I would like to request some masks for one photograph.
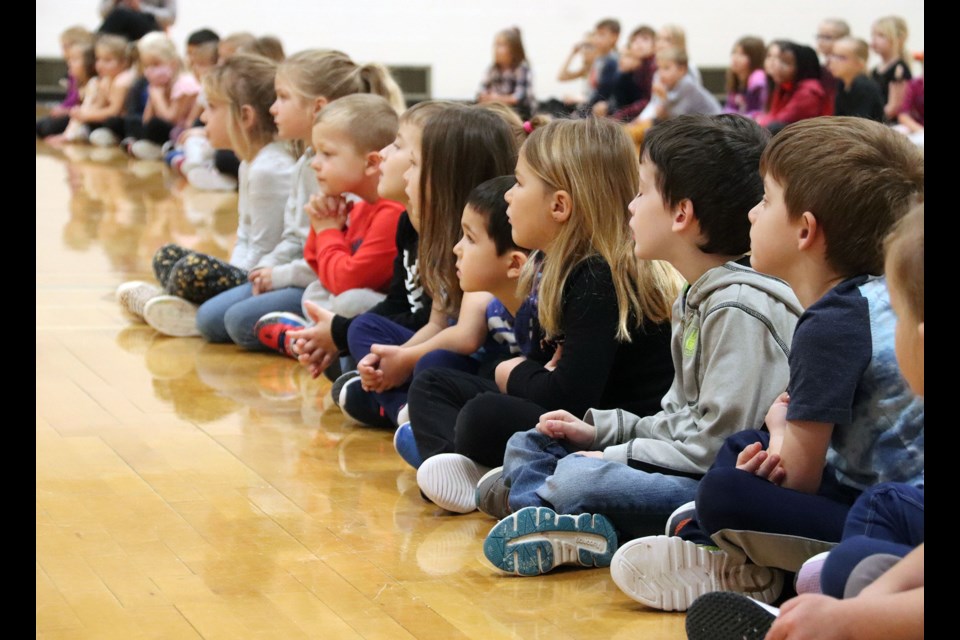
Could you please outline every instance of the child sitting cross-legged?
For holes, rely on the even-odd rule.
[[[798,597],[790,599],[777,610],[739,593],[717,591],[704,594],[691,605],[686,618],[687,640],[782,640],[799,637],[832,640],[855,637],[864,640],[892,640],[922,638],[924,625],[924,487],[895,482],[883,482],[864,491],[849,512],[844,526],[843,539],[838,546],[805,562],[796,576]],[[901,373],[915,395],[924,397],[924,204],[919,204],[900,221],[885,241],[885,273],[892,307],[896,316],[896,357]]]
[[[782,280],[758,273],[743,263],[749,244],[747,211],[763,191],[757,166],[768,136],[757,124],[739,114],[678,116],[652,127],[644,139],[639,172],[639,193],[630,204],[635,256],[641,260],[667,259],[689,283],[673,303],[671,352],[676,367],[672,385],[661,400],[661,411],[642,417],[621,408],[589,408],[580,420],[568,411],[546,411],[532,429],[513,435],[508,442],[499,481],[494,470],[476,489],[481,510],[502,519],[490,532],[484,544],[485,555],[498,568],[521,575],[538,575],[564,563],[588,566],[607,566],[619,541],[660,531],[675,508],[691,499],[726,436],[746,427],[759,428],[766,409],[787,382],[789,343],[801,308],[794,294]],[[580,532],[571,547],[570,529]]]
[[[791,284],[804,308],[791,342],[789,383],[767,412],[764,430],[746,430],[728,437],[700,485],[692,510],[684,506],[683,522],[667,536],[648,536],[622,546],[613,560],[612,575],[619,587],[633,598],[654,608],[685,611],[695,596],[714,591],[740,592],[769,603],[780,596],[785,572],[796,572],[807,559],[840,543],[849,509],[864,491],[884,481],[923,486],[923,403],[914,397],[901,377],[895,356],[895,319],[884,277],[883,238],[924,192],[924,155],[907,140],[881,123],[848,115],[806,119],[786,127],[772,139],[760,162],[765,188],[764,199],[751,210],[751,262],[757,270],[781,277]]]
[[[404,210],[402,203],[381,196],[378,189],[380,180],[381,150],[397,135],[398,115],[385,97],[370,93],[359,93],[335,99],[317,113],[312,132],[315,155],[309,165],[314,169],[319,190],[306,205],[311,227],[303,251],[304,258],[319,278],[304,290],[302,300],[327,307],[342,315],[357,316],[383,300],[391,279],[393,262],[398,250],[395,241],[398,222]],[[296,358],[291,341],[286,341],[286,331],[301,329],[307,324],[304,319],[290,312],[270,312],[261,317],[253,330],[263,344]]]
[[[529,251],[518,246],[513,239],[504,196],[517,181],[513,176],[501,176],[484,182],[474,188],[468,197],[461,220],[462,236],[453,249],[460,286],[463,293],[488,292],[479,298],[481,304],[474,307],[482,313],[471,323],[464,322],[465,304],[456,327],[462,327],[463,351],[471,354],[464,357],[477,361],[470,366],[461,365],[455,367],[491,379],[497,365],[505,359],[529,352],[531,316],[536,312],[533,300],[518,293],[518,281]],[[401,424],[395,433],[394,445],[401,458],[417,469],[422,462],[411,426],[409,421]],[[449,366],[450,351],[438,350],[427,353],[418,362],[413,375],[428,367]]]

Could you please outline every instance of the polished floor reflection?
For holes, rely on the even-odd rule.
[[[219,256],[228,256],[236,226],[236,194],[201,193],[172,178],[162,163],[131,160],[116,151],[77,146],[55,149],[37,142],[36,186],[36,637],[45,639],[450,638],[548,638],[683,639],[683,615],[650,611],[620,593],[604,569],[559,571],[535,579],[504,576],[485,561],[480,544],[494,521],[479,513],[455,517],[421,500],[413,473],[392,450],[392,433],[360,427],[346,420],[329,400],[329,382],[311,379],[295,362],[278,355],[246,353],[231,345],[210,345],[197,338],[167,338],[125,317],[114,300],[114,288],[126,279],[151,278],[150,260],[156,248],[171,241]]]

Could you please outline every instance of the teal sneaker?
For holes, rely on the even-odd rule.
[[[562,564],[567,564],[586,567],[604,567],[609,566],[617,545],[617,536],[611,523],[604,516],[591,514],[561,515],[546,507],[525,507],[503,519],[491,529],[484,542],[484,553],[488,560],[501,570],[523,576],[542,575]]]

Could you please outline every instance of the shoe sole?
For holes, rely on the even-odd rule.
[[[709,592],[721,591],[741,593],[765,603],[773,602],[780,595],[783,585],[783,571],[751,564],[729,565],[729,555],[673,536],[650,536],[626,542],[615,554],[611,566],[611,576],[618,587],[631,598],[652,608],[667,611],[686,611],[697,598]]]
[[[551,509],[544,507],[526,507],[502,520],[491,529],[484,542],[484,554],[490,562],[503,571],[522,576],[533,576],[543,574],[562,564],[569,564],[587,567],[608,567],[617,545],[617,537],[612,525],[604,516],[584,513],[577,515],[558,515]]]
[[[174,296],[160,296],[149,301],[144,308],[144,321],[150,326],[164,335],[175,337],[191,337],[201,335],[196,326],[196,306],[185,300]]]
[[[688,640],[763,640],[776,618],[775,614],[765,609],[763,605],[741,594],[726,592],[711,592],[697,599],[690,607],[685,620],[685,628]]]
[[[487,468],[478,465],[467,457],[453,453],[444,453],[429,458],[418,468],[417,481],[420,488],[427,497],[438,506],[455,513],[468,513],[476,510],[476,487],[480,477],[486,473]]]
[[[156,286],[145,281],[128,281],[119,285],[115,291],[115,297],[123,312],[126,316],[137,321],[144,322],[143,315],[137,312],[130,307],[130,301],[126,299],[129,292],[142,287],[150,287],[154,292],[156,297],[164,294],[163,290]]]
[[[271,312],[263,316],[254,324],[254,335],[259,337],[260,331],[263,325],[276,321],[283,320],[288,327],[284,332],[284,343],[286,346],[286,331],[299,330],[308,326],[306,322],[302,317],[290,312]],[[261,341],[260,342],[275,352],[297,359],[297,355],[284,349],[275,348]]]

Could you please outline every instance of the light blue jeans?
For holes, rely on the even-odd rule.
[[[514,434],[508,441],[504,459],[503,476],[509,488],[509,506],[513,512],[527,506],[547,506],[562,514],[592,513],[605,515],[616,526],[621,541],[648,535],[662,534],[667,519],[677,507],[695,499],[698,480],[687,477],[642,471],[621,463],[573,454],[558,441],[532,429]]]
[[[233,342],[245,349],[255,351],[265,351],[269,349],[261,343],[254,332],[255,323],[264,315],[271,312],[282,311],[301,314],[301,298],[305,289],[296,287],[289,287],[270,291],[253,296],[252,284],[246,283],[223,292],[201,304],[197,312],[197,327],[201,334],[207,341],[216,343]]]

